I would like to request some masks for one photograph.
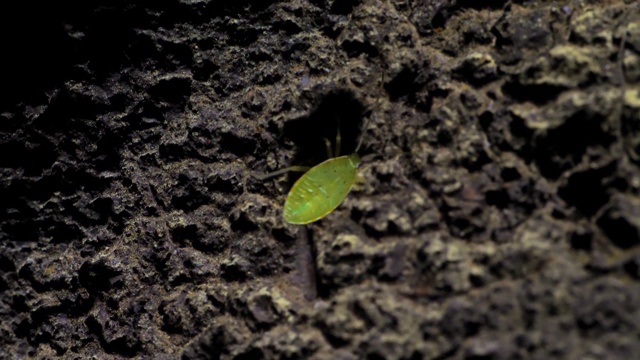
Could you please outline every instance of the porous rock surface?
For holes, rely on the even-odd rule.
[[[27,4],[1,13],[13,21],[3,21],[3,96],[0,107],[0,359],[345,359],[632,359],[640,353],[640,22],[638,1],[291,0],[287,1],[147,0],[51,3],[35,8]],[[361,138],[362,180],[336,211],[308,227],[285,224],[281,217],[282,203],[296,175],[259,180],[251,176],[292,165],[317,163],[326,157],[323,137],[333,141],[339,128],[344,153],[353,152]]]

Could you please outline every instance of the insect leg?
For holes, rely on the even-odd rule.
[[[336,138],[335,149],[335,155],[338,156],[340,155],[341,145],[341,139],[340,122],[340,118],[337,118]]]
[[[360,173],[356,173],[356,177],[353,185],[353,189],[357,191],[362,190],[363,188],[366,184],[366,180],[362,174]]]
[[[327,157],[328,159],[333,158],[333,155],[330,141],[325,137],[324,140],[327,152]]]
[[[290,167],[284,168],[276,171],[264,174],[261,174],[252,172],[251,175],[257,179],[262,180],[263,180],[286,173],[291,171],[298,172],[304,172],[308,171],[311,167],[303,166],[292,166]]]

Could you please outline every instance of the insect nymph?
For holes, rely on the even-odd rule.
[[[321,219],[337,208],[347,196],[358,178],[357,170],[361,160],[357,153],[361,144],[362,136],[353,154],[349,155],[333,157],[330,142],[326,139],[328,159],[311,168],[299,166],[294,166],[263,175],[253,175],[259,179],[264,179],[291,171],[306,171],[294,184],[289,193],[284,205],[283,218],[287,223],[296,224],[307,224]],[[336,134],[335,151],[336,156],[340,151],[341,136],[339,123]]]
[[[360,163],[360,157],[354,153],[350,155],[331,158],[313,167],[297,180],[290,191],[285,202],[283,215],[286,222],[293,224],[307,224],[323,218],[337,208],[347,196],[356,180],[358,167]]]
[[[294,166],[267,174],[254,176],[260,179],[264,179],[291,171],[306,171],[294,184],[287,196],[284,206],[283,217],[287,223],[296,224],[307,224],[322,219],[333,211],[342,203],[357,181],[361,179],[357,172],[361,159],[357,153],[360,148],[367,125],[371,118],[369,116],[359,130],[359,139],[353,153],[349,155],[339,156],[341,143],[339,116],[336,129],[335,150],[331,150],[331,143],[324,137],[328,159],[311,168],[299,166]],[[380,82],[381,88],[384,84],[384,74]],[[378,109],[382,98],[378,98]],[[355,108],[352,103],[347,108]],[[362,114],[359,111],[352,115]]]

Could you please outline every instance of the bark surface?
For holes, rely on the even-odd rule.
[[[0,358],[291,359],[632,359],[640,353],[640,21],[638,2],[609,1],[301,0],[279,1],[81,1],[5,10],[3,55],[0,115]],[[362,184],[329,216],[305,228],[283,223],[282,206],[294,175],[259,181],[250,175],[294,165],[312,165],[326,159],[324,137],[333,141],[339,126],[344,154],[353,152],[362,136]]]

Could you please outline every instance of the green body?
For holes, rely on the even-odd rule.
[[[289,193],[284,206],[284,218],[288,223],[297,224],[305,224],[313,222],[322,218],[339,206],[351,189],[356,179],[356,172],[361,158],[356,154],[332,158],[321,163],[312,168],[297,180]]]

